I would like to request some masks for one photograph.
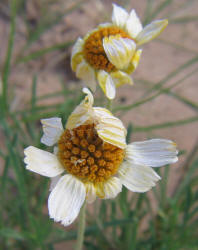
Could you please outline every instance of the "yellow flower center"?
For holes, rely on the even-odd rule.
[[[109,61],[104,50],[103,45],[103,39],[104,37],[108,37],[112,35],[119,35],[123,38],[131,38],[126,32],[121,29],[117,27],[111,26],[112,27],[107,27],[101,28],[94,32],[89,35],[85,42],[83,51],[85,59],[86,59],[88,63],[96,69],[99,70],[104,70],[108,72],[115,70],[115,66]]]
[[[95,183],[102,182],[106,180],[111,176],[117,173],[118,168],[123,160],[124,154],[124,150],[110,144],[102,141],[98,136],[93,123],[88,125],[82,125],[78,127],[71,130],[66,129],[60,138],[58,142],[58,149],[59,147],[58,156],[60,161],[66,170],[66,171],[84,181],[90,181]]]

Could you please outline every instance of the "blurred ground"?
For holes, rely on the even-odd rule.
[[[136,83],[133,87],[125,86],[119,89],[119,100],[124,100],[124,105],[134,102],[145,95],[146,90],[192,58],[198,55],[198,35],[197,31],[198,21],[181,23],[172,22],[160,36],[157,40],[153,41],[144,47],[143,53],[140,64],[137,70],[133,75]],[[27,34],[26,25],[22,16],[17,16],[17,31],[15,39],[14,54],[10,79],[10,90],[13,94],[13,110],[17,107],[23,107],[28,103],[30,96],[33,74],[38,74],[38,84],[37,95],[41,95],[55,92],[61,89],[60,80],[70,88],[81,87],[83,84],[77,81],[69,66],[70,50],[60,50],[49,53],[37,59],[22,63],[16,61],[25,45],[27,40]],[[101,22],[110,21],[112,8],[110,4],[114,1],[95,1],[91,0],[83,4],[79,8],[63,18],[59,24],[55,25],[42,35],[39,40],[28,47],[27,54],[36,50],[54,45],[58,43],[74,40],[79,36],[83,36],[88,31]],[[182,120],[196,115],[196,111],[170,95],[164,94],[150,102],[126,113],[122,114],[122,118],[126,126],[130,121],[139,126],[145,126],[172,121]],[[132,136],[132,140],[142,140],[148,137],[157,137],[168,138],[175,141],[178,145],[179,149],[190,152],[198,137],[198,123],[196,122],[184,126],[155,130],[155,133],[136,133]],[[170,14],[172,19],[186,16],[193,16],[197,15],[198,7],[198,1],[182,1],[177,0],[158,16],[154,19],[168,17]],[[186,79],[177,87],[172,91],[198,104],[198,73],[196,73]],[[0,5],[0,35],[1,39],[0,60],[0,69],[3,65],[8,41],[9,25],[9,12],[3,2]],[[42,9],[42,1],[28,0],[26,6],[26,11],[25,15],[28,19],[26,20],[33,28],[40,19],[42,14],[46,14]],[[73,6],[73,1],[57,1],[57,3],[50,1],[50,3],[46,12],[52,13],[62,11]],[[182,156],[179,162],[172,167],[172,177],[169,183],[170,192],[174,187],[174,184],[178,179],[184,157]],[[128,1],[127,9],[135,8],[140,17],[142,18],[146,7],[146,0],[139,1]],[[198,68],[198,62],[187,68],[175,77],[171,78],[165,86],[167,87],[183,77],[190,72]],[[63,249],[63,245],[59,244],[56,249]],[[180,10],[179,8],[183,3],[186,7]],[[60,99],[55,98],[54,103],[59,102]],[[125,1],[116,1],[121,5]],[[142,83],[142,80],[147,80],[147,83]]]

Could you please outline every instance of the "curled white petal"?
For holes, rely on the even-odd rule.
[[[136,69],[139,63],[142,52],[142,49],[140,49],[136,51],[133,57],[131,62],[134,68],[134,71]]]
[[[105,85],[106,89],[106,94],[109,99],[114,99],[115,97],[116,92],[116,88],[114,83],[113,80],[109,74],[107,77],[106,83],[106,87]]]
[[[83,47],[84,41],[83,39],[79,37],[76,41],[74,45],[73,46],[71,54],[71,58],[72,58],[77,54],[82,52],[83,51]]]
[[[111,112],[104,108],[96,107],[94,109],[95,118],[97,122],[95,127],[97,131],[99,137],[104,141],[111,144],[123,149],[126,147],[126,130],[121,120],[111,114]]]
[[[78,65],[82,60],[83,59],[82,54],[84,42],[84,40],[80,38],[78,38],[75,43],[72,49],[71,56],[71,66],[72,70],[76,72],[76,69]]]
[[[126,149],[126,159],[128,159],[132,160],[137,164],[141,164],[153,167],[158,167],[169,164],[174,163],[178,160],[177,154],[178,154],[175,143],[169,140],[161,139],[151,139],[153,140],[149,140],[140,142],[135,142],[128,145]]]
[[[131,191],[136,192],[145,192],[149,190],[156,185],[156,182],[161,179],[153,169],[147,166],[135,164],[135,163],[127,161],[126,161],[124,162],[123,162],[119,169],[118,174],[122,184]]]
[[[41,121],[43,129],[44,134],[41,139],[41,142],[46,145],[49,146],[51,146],[55,144],[56,143],[63,132],[63,128],[61,120],[61,118],[56,117],[52,117],[54,118],[41,119]]]
[[[113,36],[105,37],[103,39],[103,47],[108,58],[111,63],[118,69],[122,69],[127,68],[135,52],[136,46],[135,42],[131,39],[127,38],[123,38],[118,35]]]
[[[126,73],[130,75],[131,74],[134,72],[137,67],[139,63],[142,52],[142,49],[138,49],[134,54],[132,59],[128,67],[125,71]]]
[[[86,193],[84,184],[80,181],[71,175],[68,174],[61,177],[55,187],[50,194],[48,201],[48,206],[50,218],[52,218],[57,222],[61,222],[64,226],[68,226],[69,225],[75,220],[79,213],[80,209],[83,204],[85,200]]]
[[[113,24],[121,28],[124,28],[125,26],[126,21],[129,15],[128,15],[127,11],[123,8],[115,4],[113,4],[112,20]]]
[[[25,156],[24,161],[27,164],[25,168],[31,171],[47,177],[54,177],[60,174],[64,171],[64,169],[58,160],[58,159],[55,155],[51,153],[37,148],[32,146],[28,146],[24,151]]]
[[[94,118],[93,109],[92,107],[94,100],[92,93],[86,88],[83,88],[83,92],[87,94],[83,101],[77,106],[69,117],[67,121],[66,128],[68,129],[72,129],[81,125],[88,121],[92,122]]]
[[[116,88],[121,86],[125,84],[133,85],[133,81],[131,76],[128,74],[122,71],[115,71],[111,73],[111,78],[112,76],[113,81],[115,84]]]
[[[84,104],[88,106],[88,107],[92,107],[93,106],[94,100],[93,96],[91,92],[88,88],[84,88],[82,89],[83,93],[84,93],[88,96],[85,97]]]
[[[136,38],[139,33],[141,32],[143,28],[141,22],[134,9],[132,9],[126,22],[126,28],[128,32],[132,38]]]
[[[113,99],[115,98],[116,90],[115,85],[111,76],[110,75],[110,74],[103,70],[100,70],[97,75],[97,77],[99,84],[104,92],[108,99]]]
[[[140,32],[136,38],[137,44],[140,45],[144,44],[145,43],[150,41],[155,38],[165,29],[168,24],[168,20],[166,19],[164,20],[157,20],[152,22],[144,27],[144,29]]]

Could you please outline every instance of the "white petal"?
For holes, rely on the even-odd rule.
[[[116,90],[115,85],[110,75],[106,71],[102,70],[100,70],[97,75],[97,78],[100,86],[107,97],[109,99],[113,99],[115,98]]]
[[[83,204],[85,200],[86,193],[84,184],[80,181],[71,175],[68,174],[61,177],[57,184],[50,194],[48,201],[48,206],[50,218],[52,218],[57,222],[61,222],[64,226],[68,226],[69,225],[75,220],[79,213],[80,209]]]
[[[145,192],[149,190],[154,186],[155,186],[155,182],[156,182],[161,179],[153,169],[147,166],[141,165],[136,164],[132,162],[130,162],[126,161],[122,163],[118,172],[120,180],[125,187],[134,192]]]
[[[96,191],[93,183],[89,182],[87,183],[85,183],[86,193],[86,199],[88,203],[93,203],[95,201],[96,197]]]
[[[140,45],[144,44],[145,43],[150,41],[155,38],[165,29],[168,24],[168,20],[164,19],[165,20],[160,20],[154,21],[151,23],[145,26],[143,30],[140,32],[136,38],[137,44]]]
[[[84,61],[83,59],[81,63],[77,65],[76,72],[76,76],[84,81],[86,86],[90,87],[93,92],[95,92],[96,88],[96,84],[95,73],[94,69],[87,63],[86,63],[85,59]]]
[[[133,72],[135,69],[136,69],[139,63],[140,58],[142,53],[142,49],[140,49],[136,51],[133,57],[131,62],[134,68]]]
[[[169,140],[161,139],[151,139],[153,140],[149,140],[140,142],[136,142],[128,145],[126,149],[126,158],[129,159],[133,160],[136,164],[141,164],[153,167],[158,167],[169,164],[174,163],[178,160],[177,155],[178,152],[176,148],[176,144],[173,142]]]
[[[83,51],[83,47],[84,43],[83,39],[79,37],[76,41],[72,49],[71,55],[71,59],[72,58],[77,54],[82,52]]]
[[[94,100],[93,96],[91,92],[88,88],[84,88],[83,87],[82,92],[88,95],[86,96],[84,102],[87,104],[85,105],[92,106],[93,106]]]
[[[49,190],[52,191],[55,187],[61,177],[61,175],[57,175],[57,176],[51,178],[51,181]]]
[[[28,146],[24,151],[25,156],[24,161],[27,164],[26,169],[44,176],[50,177],[54,177],[60,174],[64,171],[64,169],[58,160],[58,159],[55,155],[51,153],[37,148],[32,146]]]
[[[104,191],[105,195],[104,199],[111,199],[116,197],[122,190],[122,184],[120,180],[118,180],[120,179],[116,177],[112,177],[108,179],[104,184]]]
[[[115,85],[113,81],[113,80],[109,74],[108,74],[106,82],[106,87],[105,85],[106,89],[106,95],[109,99],[113,99],[115,98],[116,90]]]
[[[58,147],[56,145],[53,149],[54,156],[55,154],[57,157],[58,151]]]
[[[108,110],[103,108],[96,107],[94,108],[94,112],[97,122],[96,129],[99,137],[104,141],[111,144],[123,149],[126,147],[126,130],[121,120],[111,114]]]
[[[116,88],[121,86],[125,84],[133,85],[133,81],[131,76],[128,74],[122,71],[115,71],[111,73],[111,78],[112,76],[113,81],[115,84]]]
[[[115,4],[113,4],[112,20],[113,24],[121,28],[124,28],[125,26],[126,21],[129,15],[128,15],[127,11],[123,8]]]
[[[137,67],[139,63],[142,52],[142,49],[138,49],[134,54],[132,59],[128,67],[125,71],[126,73],[131,74],[134,72]]]
[[[63,128],[61,120],[61,118],[55,117],[51,118],[45,119],[41,119],[42,126],[43,128],[44,134],[41,139],[41,142],[46,145],[49,146],[51,146],[55,144],[56,143],[63,132]]]
[[[71,58],[71,67],[74,72],[76,72],[76,69],[79,64],[80,64],[83,59],[83,55],[82,54],[83,50],[84,40],[80,38],[78,38],[72,49]]]
[[[126,24],[126,28],[128,32],[132,38],[136,38],[137,35],[141,32],[143,28],[141,22],[136,13],[134,9],[132,9],[127,20]]]
[[[118,69],[122,69],[127,68],[135,52],[136,46],[135,42],[131,39],[127,38],[123,38],[119,36],[121,35],[116,35],[114,36],[104,37],[103,40],[103,47],[108,58],[111,63]]]
[[[66,128],[68,129],[72,129],[81,125],[87,121],[90,120],[90,121],[93,120],[93,109],[92,107],[94,100],[92,93],[86,88],[83,88],[83,92],[87,94],[83,101],[78,105],[69,117],[67,121]]]
[[[110,199],[114,198],[121,192],[122,188],[122,184],[118,177],[111,177],[105,182],[103,182],[95,184],[96,192],[97,196],[103,199]]]

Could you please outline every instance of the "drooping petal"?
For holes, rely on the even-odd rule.
[[[153,169],[147,166],[135,164],[135,163],[127,161],[126,161],[124,162],[123,162],[119,169],[118,174],[122,184],[127,188],[132,191],[135,192],[145,192],[149,190],[153,187],[154,187],[156,182],[161,179]]]
[[[143,28],[141,22],[134,9],[132,9],[126,22],[126,28],[128,32],[132,38],[136,38],[139,33],[141,32]]]
[[[41,142],[46,145],[49,146],[51,146],[55,144],[58,140],[60,136],[63,132],[63,128],[61,120],[61,118],[56,117],[52,117],[54,118],[41,119],[42,126],[43,128],[44,134],[41,139]]]
[[[58,159],[55,155],[51,153],[37,148],[32,146],[28,146],[24,151],[25,156],[24,161],[27,164],[25,168],[31,171],[47,177],[54,177],[60,174],[64,171],[64,169]]]
[[[83,49],[83,45],[84,43],[83,39],[79,37],[76,41],[74,45],[73,46],[71,54],[71,57],[75,56],[76,54],[81,53]]]
[[[79,213],[80,209],[83,204],[85,200],[86,193],[84,184],[80,181],[71,175],[68,174],[61,177],[57,184],[50,194],[48,201],[48,206],[50,218],[54,219],[54,221],[59,222],[65,226],[69,225],[75,220]]]
[[[136,69],[139,63],[142,52],[142,49],[140,49],[136,51],[132,59],[132,65],[134,66],[134,70],[133,71]]]
[[[97,75],[97,78],[100,86],[107,97],[107,98],[112,99],[116,98],[115,97],[116,91],[115,85],[113,81],[113,80],[109,74],[110,73],[105,72],[104,70],[100,70]]]
[[[150,41],[155,38],[165,29],[168,24],[168,20],[166,19],[162,20],[160,20],[154,21],[144,27],[144,29],[140,32],[136,38],[137,44],[140,45],[144,44],[145,43]]]
[[[82,62],[77,65],[76,72],[76,76],[84,81],[87,86],[90,87],[93,92],[95,92],[96,88],[96,84],[95,73],[94,69],[84,60],[82,60]]]
[[[52,191],[55,187],[61,177],[61,175],[57,175],[57,176],[51,178],[51,181],[49,190]]]
[[[111,114],[111,112],[104,108],[102,108],[96,107],[95,109],[94,107],[94,112],[97,122],[96,129],[99,137],[104,141],[111,144],[123,149],[126,147],[126,130],[121,120]]]
[[[133,56],[131,61],[128,67],[125,71],[126,72],[129,74],[132,74],[135,70],[139,64],[140,58],[142,53],[142,49],[138,49],[135,53],[134,56]]]
[[[149,140],[140,142],[135,142],[128,145],[126,149],[126,159],[130,159],[134,161],[137,164],[141,164],[153,167],[158,167],[169,164],[174,163],[178,160],[177,155],[178,152],[176,148],[176,144],[173,142],[169,140],[161,139],[151,139],[153,140]]]
[[[129,63],[131,60],[135,52],[136,46],[135,42],[131,39],[127,38],[123,38],[119,35],[115,35],[115,36],[104,37],[103,40],[103,47],[108,58],[111,63],[118,69],[123,69],[127,67],[128,67]]]
[[[77,66],[82,60],[82,55],[81,55],[83,50],[84,40],[80,38],[78,38],[74,45],[72,49],[71,56],[71,66],[73,71],[76,71]]]
[[[112,20],[113,24],[121,28],[124,28],[128,17],[129,16],[126,10],[123,8],[115,4],[113,4]]]
[[[122,188],[122,184],[118,177],[112,177],[107,180],[107,181],[95,184],[96,192],[97,196],[103,199],[110,199],[114,198],[121,192]]]
[[[78,105],[69,117],[67,121],[66,128],[68,129],[72,129],[81,125],[88,121],[91,121],[93,118],[93,110],[92,106],[94,101],[92,93],[86,88],[83,88],[83,92],[87,94],[83,101]]]
[[[111,78],[112,76],[113,81],[115,84],[116,88],[121,86],[125,84],[133,85],[133,81],[131,76],[128,74],[122,71],[115,71],[111,73]]]
[[[76,41],[72,49],[71,56],[72,59],[76,54],[81,53],[82,53],[83,49],[84,41],[80,36]]]
[[[95,201],[96,197],[96,191],[93,183],[89,182],[87,182],[86,184],[85,182],[86,195],[86,199],[88,203],[93,203]]]

